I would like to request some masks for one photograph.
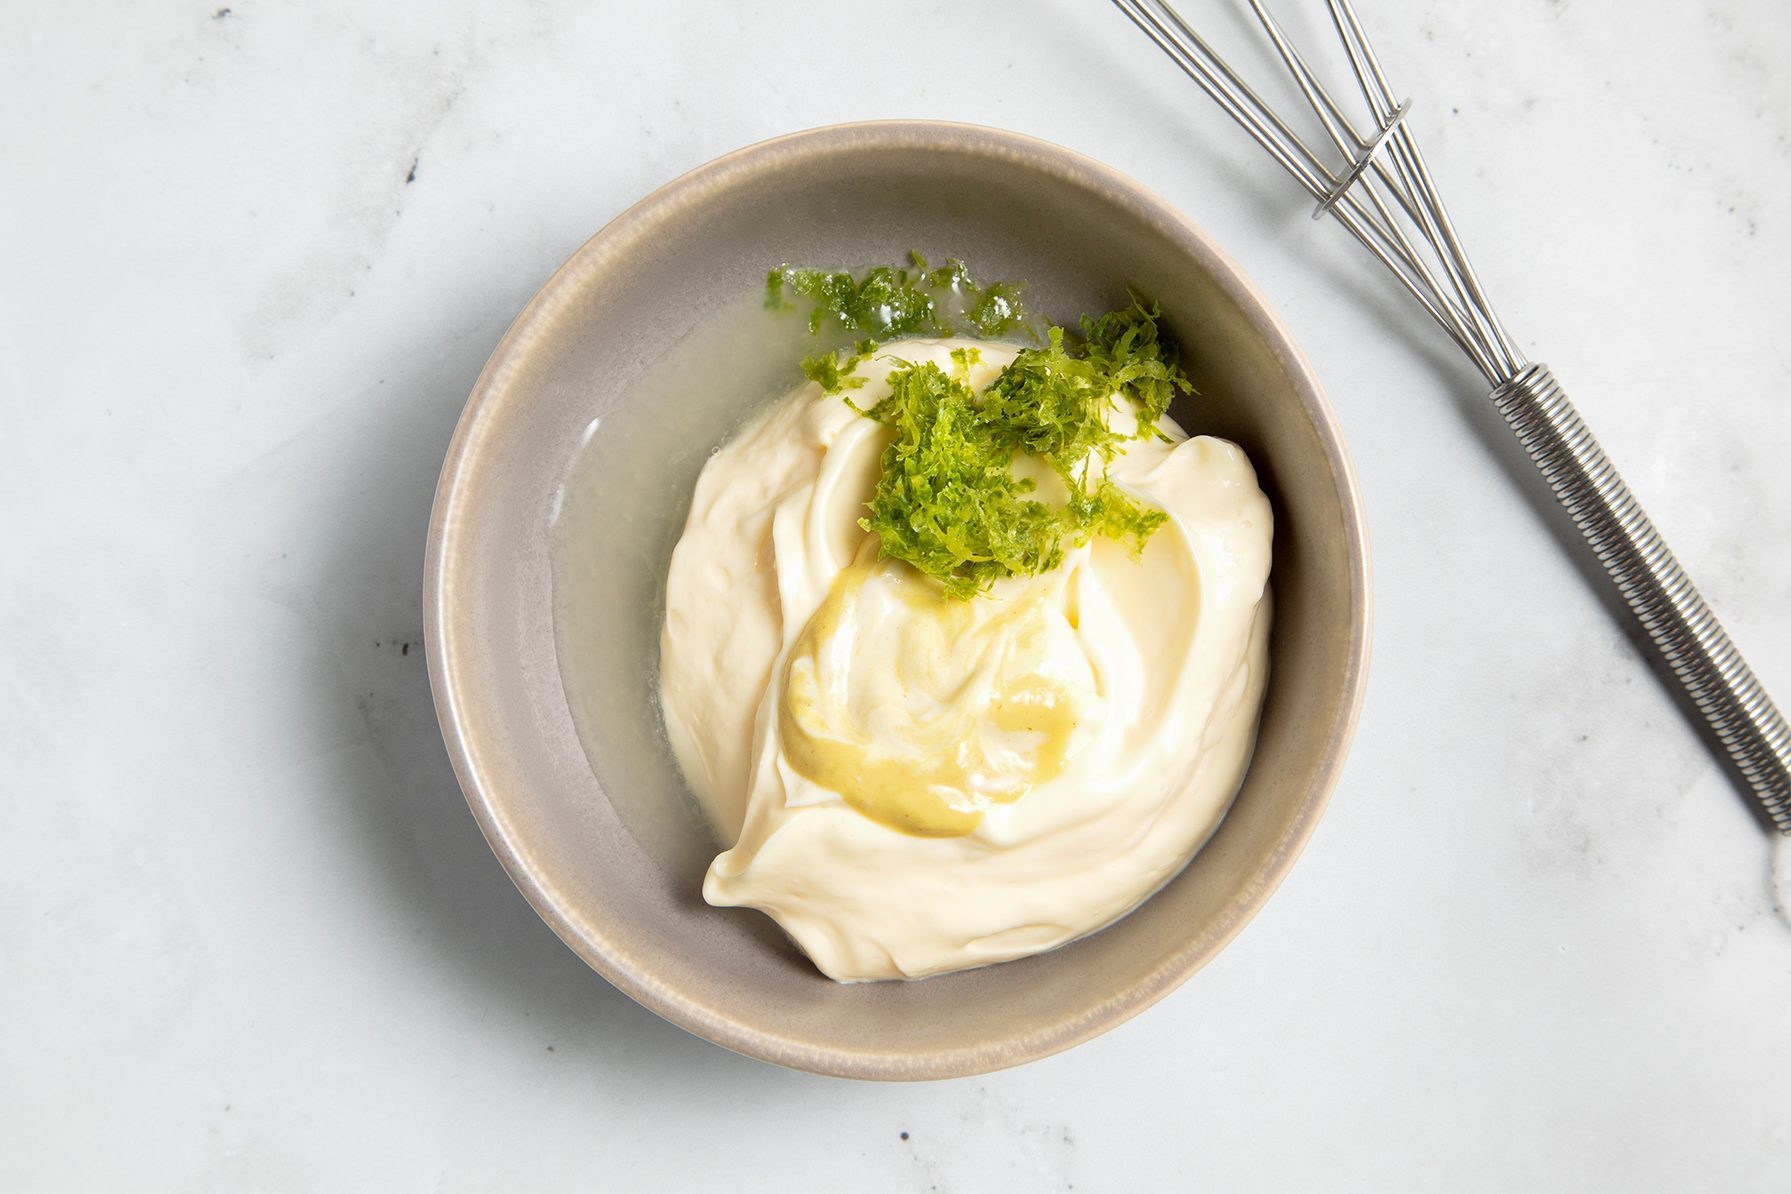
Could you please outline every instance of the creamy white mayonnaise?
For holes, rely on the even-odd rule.
[[[673,751],[728,849],[712,862],[703,890],[710,904],[754,906],[773,916],[824,973],[840,981],[917,977],[994,963],[1050,949],[1118,920],[1180,871],[1213,831],[1239,785],[1251,751],[1266,678],[1272,514],[1247,458],[1234,444],[1160,424],[1173,441],[1131,440],[1109,474],[1124,490],[1170,515],[1140,554],[1104,538],[1068,550],[1063,566],[1042,576],[1000,580],[989,596],[948,603],[905,564],[876,561],[875,539],[858,527],[889,432],[808,383],[715,453],[702,472],[670,567],[662,645],[662,702]],[[858,369],[867,382],[851,396],[866,407],[889,393],[888,372],[906,362],[953,367],[949,350],[972,342],[911,340],[888,345]],[[985,343],[968,381],[980,390],[1014,357],[1013,348]]]

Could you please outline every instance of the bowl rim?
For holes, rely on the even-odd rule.
[[[479,828],[512,882],[556,935],[607,981],[669,1022],[735,1052],[798,1070],[862,1080],[929,1080],[987,1073],[1049,1056],[1108,1031],[1165,997],[1226,947],[1273,894],[1313,833],[1341,773],[1365,697],[1371,638],[1371,572],[1360,487],[1335,415],[1305,355],[1254,284],[1206,232],[1158,194],[1115,169],[1073,150],[1028,135],[981,125],[933,120],[875,120],[820,126],[753,143],[696,167],[649,193],[604,225],[555,270],[514,319],[482,368],[450,439],[434,496],[427,536],[424,589],[424,651],[437,717],[456,778]],[[1303,796],[1297,816],[1254,883],[1228,905],[1216,931],[1167,955],[1141,980],[1089,1008],[1073,1010],[1051,1025],[1019,1037],[928,1052],[822,1046],[759,1029],[689,1001],[630,957],[629,949],[575,916],[529,868],[525,851],[507,834],[462,715],[451,618],[457,595],[447,589],[445,563],[468,488],[478,429],[520,347],[590,263],[636,241],[704,192],[788,168],[792,161],[868,152],[916,149],[993,158],[1120,201],[1148,218],[1205,268],[1277,354],[1316,431],[1337,482],[1345,540],[1351,626],[1342,696],[1313,783]]]

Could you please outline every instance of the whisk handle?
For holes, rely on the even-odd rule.
[[[1791,727],[1763,688],[1546,366],[1531,365],[1492,392],[1492,400],[1520,440],[1709,727],[1780,832],[1791,835]]]

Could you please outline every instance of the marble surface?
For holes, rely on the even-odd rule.
[[[0,1189],[1773,1190],[1791,1170],[1791,922],[1770,887],[1771,844],[1595,587],[1467,366],[1126,21],[1096,2],[842,4],[127,3],[0,6],[0,841]],[[1323,826],[1280,894],[1222,958],[1155,1009],[1100,1040],[1015,1072],[919,1087],[869,1087],[785,1072],[726,1053],[663,1023],[599,981],[540,923],[502,875],[461,803],[436,732],[419,646],[422,540],[434,477],[463,398],[508,320],[559,261],[637,196],[719,152],[801,126],[896,115],[1011,126],[1099,156],[1168,196],[1224,242],[1287,318],[1325,381],[1357,457],[1373,535],[1378,603],[1373,681],[1352,761]],[[1515,0],[1497,5],[1364,0],[1363,9],[1507,323],[1564,381],[1773,690],[1791,700],[1791,37],[1791,10],[1776,0]],[[1233,6],[1188,0],[1219,43],[1247,38]],[[1283,4],[1296,31],[1320,34],[1314,5]]]

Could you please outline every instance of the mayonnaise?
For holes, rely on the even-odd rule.
[[[1039,953],[1111,924],[1180,871],[1213,831],[1239,785],[1251,751],[1266,678],[1272,514],[1247,458],[1235,445],[1159,423],[1172,442],[1130,440],[1108,475],[1126,491],[1170,515],[1141,552],[1097,536],[1045,575],[999,580],[990,595],[953,602],[904,563],[876,560],[876,540],[858,527],[889,432],[808,383],[716,453],[703,470],[669,572],[662,646],[662,701],[673,751],[728,849],[712,862],[703,890],[710,904],[752,906],[772,915],[825,974],[842,981],[921,977]],[[972,342],[912,340],[888,345],[858,369],[867,384],[851,394],[864,407],[889,393],[888,372],[906,362],[952,368],[949,351]],[[1003,345],[982,344],[968,382],[983,388],[1015,354]]]

